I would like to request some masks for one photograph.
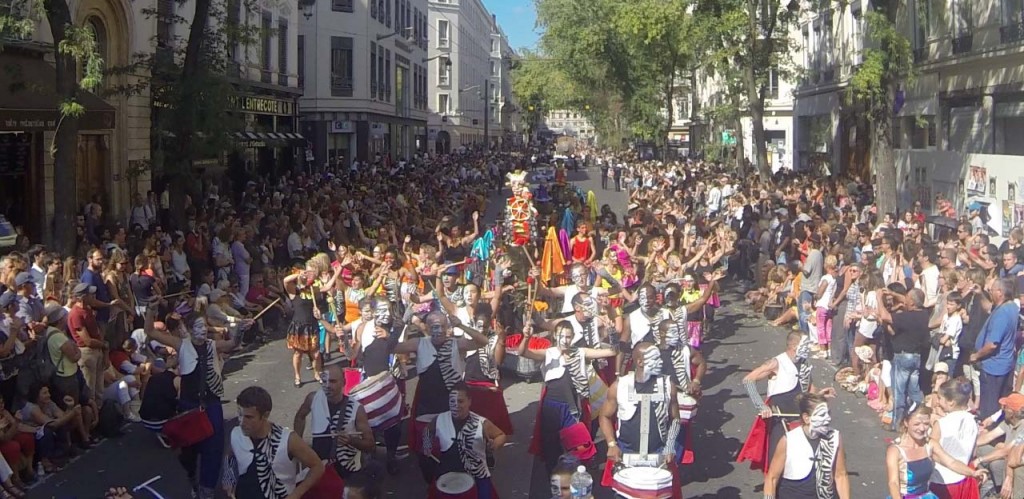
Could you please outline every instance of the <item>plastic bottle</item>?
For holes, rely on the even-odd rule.
[[[583,465],[579,465],[575,473],[572,475],[570,483],[570,491],[572,499],[587,499],[591,497],[593,484],[593,480],[591,476]]]

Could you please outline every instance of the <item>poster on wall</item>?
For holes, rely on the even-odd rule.
[[[967,195],[985,195],[988,186],[987,169],[983,167],[975,166],[971,166],[969,169],[969,174],[966,187]]]
[[[1014,208],[1013,210],[1014,204],[1008,200],[1002,200],[1002,216],[1003,220],[1001,234],[1004,237],[1009,237],[1009,232],[1013,226]]]
[[[989,177],[989,188],[988,192],[991,197],[998,197],[997,190],[997,177],[991,176],[993,177]]]
[[[1024,177],[1019,177],[1017,184],[1018,190],[1017,194],[1017,198],[1012,201],[1024,203],[1024,189],[1020,189],[1024,186]]]
[[[1019,203],[1014,205],[1014,225],[1016,226],[1024,223],[1024,204]]]

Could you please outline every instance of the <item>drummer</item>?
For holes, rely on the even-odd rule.
[[[386,373],[391,374],[390,352],[398,342],[402,331],[394,320],[392,304],[385,300],[368,297],[361,300],[359,304],[360,315],[358,319],[340,328],[341,332],[352,334],[352,351],[361,353],[363,374],[362,379],[368,379]],[[397,422],[389,422],[387,427],[372,427],[373,431],[382,435],[385,443],[387,456],[387,471],[394,476],[399,470],[396,456],[401,434],[401,429]]]
[[[677,437],[680,429],[676,387],[670,376],[664,374],[661,351],[653,343],[641,342],[633,348],[634,371],[621,376],[609,387],[607,399],[601,409],[600,420],[601,431],[608,445],[608,462],[602,482],[602,486],[612,487],[616,464],[621,463],[627,467],[640,466],[657,468],[664,464],[672,474],[672,498],[681,499],[681,484],[675,459],[679,452]],[[655,460],[644,465],[630,463],[634,454],[642,460]],[[642,431],[649,423],[652,427],[646,432]],[[650,420],[645,421],[645,413]]]
[[[457,306],[444,296],[439,294],[440,305],[451,315],[457,316],[462,323],[471,325],[482,332],[487,338],[486,347],[466,352],[465,382],[474,392],[472,409],[495,424],[507,435],[512,435],[512,424],[499,382],[498,366],[503,362],[505,351],[505,338],[504,329],[499,327],[496,333],[491,326],[493,314],[500,306],[503,291],[500,287],[491,292],[489,302],[480,303],[481,293],[479,287],[474,284],[467,284],[465,288],[465,306]],[[500,266],[494,270],[500,276],[502,271]],[[455,331],[457,337],[462,331]]]
[[[542,279],[537,279],[540,274],[538,269],[531,270],[531,275],[539,282],[538,296],[548,298],[563,298],[561,313],[568,313],[573,312],[573,299],[579,294],[588,295],[595,299],[600,295],[612,295],[620,293],[622,289],[620,284],[607,271],[599,270],[603,279],[612,284],[610,288],[598,287],[593,286],[589,268],[583,263],[575,263],[570,270],[571,284],[552,288],[546,286]]]
[[[497,492],[492,482],[486,459],[487,454],[504,446],[507,437],[499,428],[486,418],[470,411],[471,394],[467,385],[461,382],[454,385],[449,396],[449,410],[439,415],[434,422],[429,433],[432,439],[438,445],[433,450],[435,456],[439,456],[437,477],[450,473],[466,473],[472,476],[475,482],[478,499],[497,499]],[[432,493],[436,487],[431,487]]]
[[[421,417],[440,414],[448,410],[448,397],[453,386],[464,378],[464,361],[460,352],[478,349],[486,346],[487,338],[474,328],[461,324],[456,317],[454,322],[440,311],[433,311],[425,318],[426,338],[412,338],[398,344],[393,353],[416,353],[416,369],[419,377],[414,396],[410,421],[409,448],[420,453],[423,444],[421,430],[417,425],[417,420]],[[418,457],[424,478],[429,484],[433,478],[429,459],[421,454]],[[468,337],[455,338],[453,327],[458,327],[468,334]]]
[[[686,441],[687,433],[690,428],[688,423],[692,415],[684,412],[691,412],[702,395],[702,380],[707,370],[707,365],[700,351],[691,347],[688,342],[685,326],[681,329],[677,323],[671,320],[661,322],[659,326],[658,346],[662,354],[663,371],[670,377],[677,390],[677,400],[680,411],[681,426],[677,442],[685,452],[687,446]]]
[[[326,466],[324,478],[314,489],[318,493],[313,497],[338,497],[342,481],[363,472],[365,465],[363,453],[372,453],[375,449],[375,444],[365,409],[355,401],[344,394],[345,379],[341,363],[327,365],[322,377],[324,382],[322,387],[308,394],[299,408],[293,420],[294,431],[301,437],[304,433],[307,415],[309,416],[312,429],[312,448],[324,462],[334,466]],[[341,480],[335,480],[332,473]]]
[[[548,474],[557,465],[558,459],[564,452],[560,438],[560,431],[581,421],[589,427],[591,419],[589,399],[590,395],[590,378],[587,360],[613,358],[617,352],[612,348],[584,348],[571,346],[575,331],[569,321],[562,321],[556,326],[554,334],[555,346],[542,350],[528,349],[529,339],[533,332],[532,326],[525,326],[523,339],[519,346],[517,354],[542,363],[541,369],[545,384],[541,394],[540,406],[531,445],[530,452],[543,458]]]
[[[752,402],[759,412],[759,416],[752,427],[746,441],[737,458],[737,462],[750,460],[752,467],[766,471],[771,460],[771,454],[784,434],[793,426],[799,424],[799,419],[795,416],[798,412],[797,397],[802,393],[815,391],[811,378],[811,365],[808,360],[810,349],[810,340],[797,330],[788,334],[786,351],[770,359],[744,377],[743,383]],[[768,401],[762,400],[755,383],[762,380],[768,380]],[[827,397],[835,397],[834,388],[825,388],[820,393]]]

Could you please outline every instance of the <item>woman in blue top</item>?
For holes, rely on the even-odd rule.
[[[888,447],[886,454],[886,461],[888,476],[889,499],[938,499],[936,495],[929,491],[930,479],[936,462],[940,463],[955,472],[980,479],[985,472],[981,470],[973,470],[964,463],[952,458],[939,446],[932,447],[929,443],[929,429],[931,425],[931,409],[923,404],[917,406],[906,415],[901,424],[901,436]]]

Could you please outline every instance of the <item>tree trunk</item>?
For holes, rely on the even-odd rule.
[[[54,190],[54,214],[52,238],[56,249],[64,254],[72,254],[76,241],[75,220],[79,202],[76,198],[76,165],[79,122],[77,117],[63,114],[59,121],[51,151],[54,162],[53,166]],[[56,89],[58,97],[64,102],[76,99],[79,90],[76,61],[72,55],[64,53],[58,48],[66,36],[66,29],[71,23],[71,14],[66,0],[45,0],[44,5],[55,48],[56,72]]]
[[[895,100],[896,88],[896,81],[890,70],[882,74],[881,83],[883,94],[875,104],[874,119],[871,125],[872,133],[871,140],[872,162],[876,174],[875,185],[875,200],[878,210],[879,220],[884,213],[897,213],[897,171],[893,147],[892,127],[893,117],[893,104]],[[897,15],[900,2],[896,0],[890,0],[884,5],[886,17],[892,26],[896,26]]]

